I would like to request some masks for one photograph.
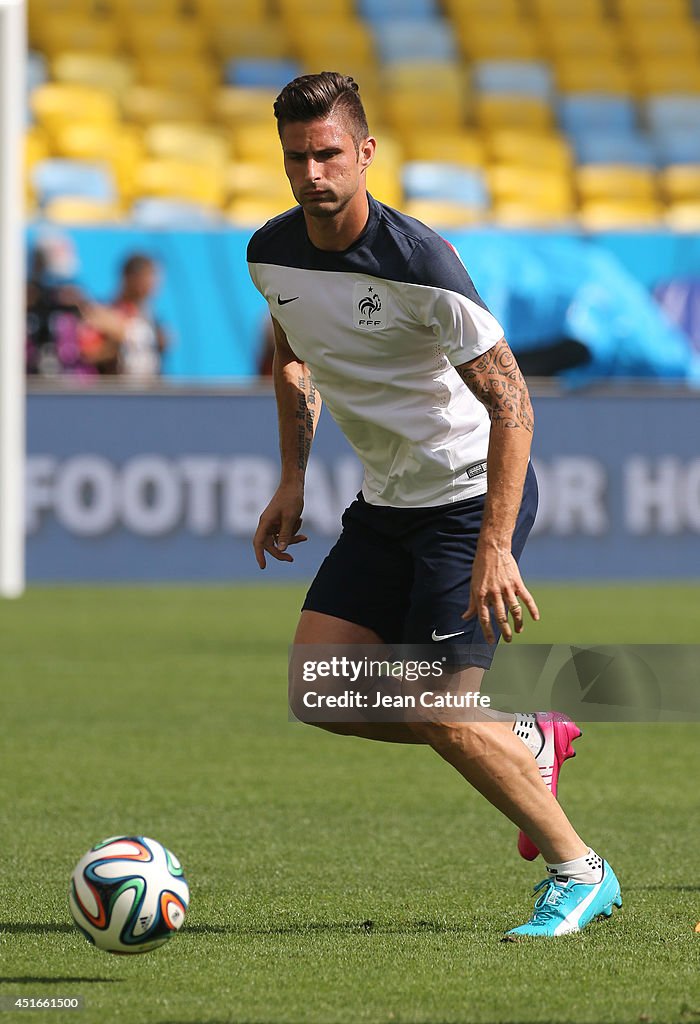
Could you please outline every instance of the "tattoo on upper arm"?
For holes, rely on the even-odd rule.
[[[534,426],[534,417],[527,386],[508,343],[504,339],[475,360],[456,368],[465,384],[488,410],[492,422],[507,428],[523,428],[532,433]]]
[[[297,383],[299,391],[296,415],[297,425],[297,467],[303,471],[306,467],[310,454],[314,431],[316,396],[316,389],[310,375],[307,371],[300,373]]]

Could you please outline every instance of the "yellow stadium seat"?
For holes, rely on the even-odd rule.
[[[667,209],[664,220],[667,227],[676,232],[687,232],[693,234],[700,234],[700,197],[694,201],[685,201],[672,204]]]
[[[679,58],[689,60],[697,60],[700,50],[700,35],[697,25],[682,21],[672,21],[661,20],[654,22],[632,22],[625,28],[624,37],[629,50],[641,59],[648,60],[656,58]]]
[[[319,17],[324,18],[330,17],[340,20],[352,20],[355,15],[355,10],[353,0],[277,0],[277,8],[284,19],[289,22]]]
[[[561,60],[567,57],[582,57],[588,54],[592,59],[609,61],[618,59],[620,54],[620,39],[615,25],[611,23],[596,22],[588,20],[567,19],[549,24],[545,32],[546,48],[555,58]]]
[[[201,27],[190,19],[180,18],[172,19],[155,16],[140,16],[130,20],[125,30],[126,37],[134,52],[143,57],[164,58],[170,56],[181,60],[201,55],[205,49],[205,37]]]
[[[473,22],[478,19],[518,20],[521,13],[521,8],[519,0],[445,0],[443,5],[449,16],[455,24]]]
[[[262,163],[267,162],[277,162],[282,163],[282,149],[275,122],[270,115],[265,123],[234,125],[231,129],[235,158],[245,161]]]
[[[665,94],[672,93],[700,93],[700,66],[697,61],[691,58],[683,58],[667,59],[642,60],[637,64],[636,77],[639,92],[643,95]]]
[[[575,175],[576,185],[583,201],[607,200],[648,201],[655,201],[657,193],[655,173],[649,168],[625,165],[591,164],[577,168]]]
[[[385,95],[382,106],[385,120],[395,134],[403,135],[414,130],[458,130],[465,125],[467,109],[466,100],[463,94],[453,92],[443,93],[431,93],[419,89],[410,91],[390,92]]]
[[[84,225],[117,222],[124,219],[118,206],[114,203],[81,197],[62,196],[54,199],[45,204],[42,211],[43,218],[51,222],[66,225]]]
[[[619,16],[625,20],[634,21],[657,19],[665,20],[670,18],[691,19],[691,7],[690,0],[616,0],[616,5]]]
[[[218,82],[220,69],[213,66],[213,62],[206,60],[184,59],[173,56],[150,58],[144,56],[140,63],[142,81],[147,85],[184,93],[200,97],[203,102],[209,102]]]
[[[128,26],[135,20],[143,17],[148,18],[159,18],[163,20],[177,20],[182,12],[182,0],[109,0],[109,6],[115,13],[120,22]]]
[[[225,193],[225,177],[223,169],[191,161],[155,158],[146,160],[137,168],[135,182],[135,195],[140,197],[155,196],[183,199],[220,207]]]
[[[110,165],[120,194],[130,195],[133,189],[135,170],[144,157],[144,149],[139,129],[121,124],[102,124],[73,120],[64,123],[57,127],[54,133],[54,150],[57,155],[73,159],[93,161],[104,161]]]
[[[482,167],[485,161],[484,144],[480,136],[476,132],[463,131],[457,132],[446,132],[438,131],[410,133],[404,139],[404,155],[407,160],[428,161],[436,161],[470,167]]]
[[[229,160],[231,145],[224,133],[214,128],[195,123],[166,121],[153,123],[144,130],[143,141],[149,156],[190,160],[213,165],[224,166]]]
[[[449,92],[466,93],[468,86],[468,75],[462,63],[434,62],[424,62],[403,62],[393,63],[381,69],[380,79],[383,90],[414,90],[419,89],[431,92],[445,93]]]
[[[534,13],[540,18],[548,22],[569,19],[604,20],[606,16],[604,0],[530,0],[530,5]]]
[[[86,16],[71,16],[58,13],[43,17],[30,26],[30,39],[33,44],[50,56],[67,51],[78,51],[92,53],[117,54],[122,46],[121,30],[116,20],[105,17]]]
[[[105,90],[118,97],[135,81],[135,73],[132,63],[124,57],[70,51],[56,55],[51,64],[54,81],[91,86]]]
[[[573,192],[570,176],[564,174],[523,165],[492,165],[487,170],[487,179],[494,202],[520,202],[535,205],[539,208],[562,214],[569,213],[573,206]]]
[[[221,122],[228,125],[272,124],[273,120],[273,105],[277,94],[277,90],[254,89],[238,87],[223,87],[216,91],[213,98],[213,110],[215,117]]]
[[[557,86],[563,92],[599,92],[620,95],[631,95],[633,83],[631,73],[627,66],[613,61],[591,60],[590,56],[584,59],[569,59],[557,62],[555,69]]]
[[[700,164],[677,164],[667,166],[659,172],[658,178],[660,187],[667,199],[673,202],[700,201]]]
[[[200,20],[219,24],[230,23],[237,23],[244,25],[254,22],[264,21],[269,12],[269,6],[268,0],[195,0],[191,5],[194,9],[195,16]]]
[[[493,223],[500,227],[511,229],[543,229],[560,228],[570,226],[574,221],[574,208],[557,210],[546,206],[540,206],[535,203],[509,199],[495,202],[491,212]]]
[[[625,202],[621,200],[597,200],[582,204],[578,212],[579,223],[584,229],[592,231],[602,231],[622,229],[642,229],[658,226],[662,221],[662,208],[657,204],[649,202]]]
[[[483,209],[451,202],[426,199],[413,199],[404,201],[401,208],[407,215],[413,217],[435,229],[457,228],[482,223],[488,218]]]
[[[265,20],[246,23],[234,20],[211,21],[206,27],[210,47],[220,59],[225,60],[236,57],[277,58],[288,58],[292,52],[290,41],[282,21]]]
[[[373,38],[368,26],[358,21],[347,21],[325,18],[319,18],[308,22],[289,25],[289,37],[295,50],[304,62],[328,70],[344,70],[354,64],[373,64],[376,60]]]
[[[460,22],[456,24],[458,37],[464,53],[471,59],[477,60],[498,59],[535,59],[541,56],[542,50],[540,35],[534,26],[526,22],[518,21],[507,21],[491,18],[487,20]]]
[[[553,126],[553,111],[547,102],[535,97],[516,95],[496,94],[492,95],[478,95],[474,100],[476,120],[483,129],[491,129],[503,127],[543,131]]]
[[[30,100],[31,109],[38,123],[50,131],[55,125],[74,120],[78,113],[82,120],[105,123],[116,122],[118,115],[118,108],[114,97],[108,92],[86,86],[50,82],[37,87],[32,93]]]
[[[400,144],[388,134],[382,134],[377,147],[377,152],[374,160],[367,172],[367,185],[372,195],[380,201],[397,208],[402,202],[401,169],[403,154]]]
[[[503,129],[493,131],[488,134],[486,142],[490,158],[493,163],[524,165],[560,173],[567,174],[571,171],[573,160],[571,150],[566,140],[561,136],[539,132],[524,131],[515,129]]]
[[[25,169],[29,170],[38,162],[48,157],[50,150],[49,141],[45,132],[40,128],[36,126],[32,126],[26,130],[25,134],[24,157]]]
[[[142,124],[146,124],[156,121],[174,120],[179,121],[188,120],[195,121],[204,119],[208,105],[201,96],[150,86],[137,85],[130,88],[124,96],[122,104],[125,115],[129,120]]]
[[[257,228],[274,217],[296,205],[291,194],[289,201],[285,204],[279,203],[273,200],[265,199],[236,198],[228,206],[226,210],[227,217],[237,226],[249,229]]]
[[[290,186],[283,169],[281,155],[276,161],[256,162],[233,162],[228,165],[226,172],[226,191],[233,198],[266,198],[280,203],[283,208],[285,204],[290,205],[294,202]]]

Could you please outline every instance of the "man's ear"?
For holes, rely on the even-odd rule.
[[[362,170],[366,170],[372,163],[376,152],[376,139],[370,136],[361,143],[359,149],[359,160]]]

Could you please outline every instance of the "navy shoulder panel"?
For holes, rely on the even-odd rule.
[[[297,265],[294,261],[294,255],[290,250],[290,244],[297,240],[300,244],[306,236],[302,207],[297,206],[269,220],[255,232],[248,243],[247,252],[247,260],[251,263],[261,263]],[[287,258],[281,259],[282,253]]]

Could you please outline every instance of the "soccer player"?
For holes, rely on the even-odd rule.
[[[306,467],[322,399],[365,466],[362,491],[343,515],[343,531],[306,594],[294,644],[430,644],[449,653],[471,691],[477,692],[501,634],[506,642],[523,629],[523,605],[535,620],[538,609],[516,565],[535,516],[537,491],[529,456],[534,421],[527,388],[499,324],[483,304],[455,250],[427,226],[376,201],[367,191],[366,174],[375,152],[356,82],[342,74],[326,72],[295,79],[282,90],[274,105],[286,172],[298,206],[266,223],[250,240],[248,256],[251,278],[270,306],[275,336],[274,379],[278,408],[282,468],[278,489],[261,516],[253,542],[259,566],[265,568],[267,556],[291,562],[290,547],[307,539],[300,532]],[[520,829],[519,849],[529,859],[541,852],[548,868],[531,919],[508,935],[557,935],[580,930],[592,919],[621,905],[620,887],[611,867],[578,836],[555,798],[558,772],[579,732],[571,721],[538,715],[499,721],[364,722],[323,725],[331,731],[390,741],[427,743]]]

